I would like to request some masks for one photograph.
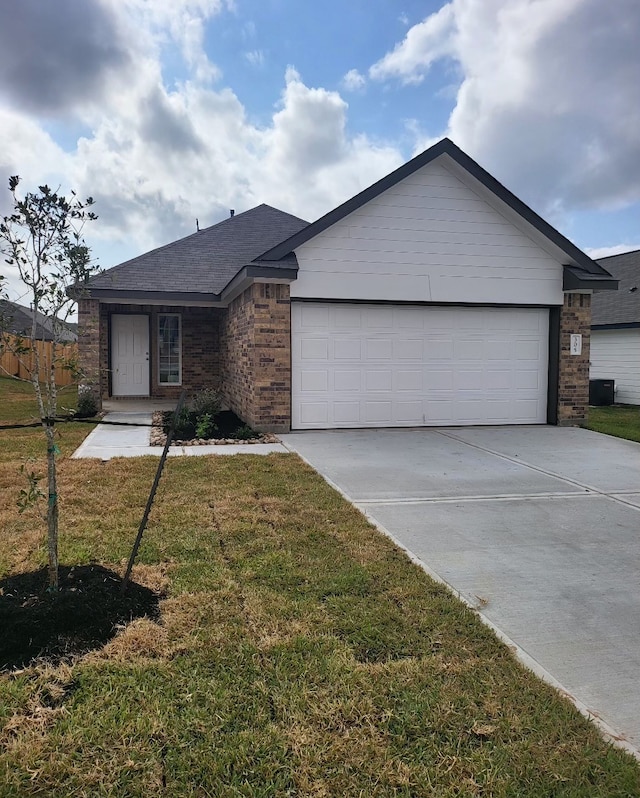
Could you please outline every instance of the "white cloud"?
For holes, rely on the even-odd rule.
[[[640,106],[637,101],[640,49],[637,45],[637,32],[640,28],[640,6],[636,0],[618,0],[615,14],[600,0],[465,0],[453,0],[412,28],[398,45],[369,69],[370,78],[380,81],[398,80],[402,83],[420,83],[436,60],[453,60],[459,73],[455,107],[443,132],[528,202],[559,224],[569,209],[616,209],[640,200]]]
[[[405,83],[421,83],[431,64],[444,56],[450,55],[454,52],[453,39],[455,20],[453,4],[446,4],[441,9],[410,29],[405,38],[393,51],[387,54],[369,69],[369,76],[375,80],[382,80],[392,77],[398,77]]]
[[[262,49],[256,49],[244,53],[245,57],[250,64],[256,67],[260,67],[264,66],[265,62],[265,55]]]
[[[350,69],[344,76],[341,82],[341,84],[346,91],[359,91],[365,88],[366,82],[366,78],[356,69]]]
[[[128,29],[138,47],[148,47],[151,42],[158,50],[169,44],[175,44],[179,49],[195,80],[209,83],[222,77],[219,68],[209,60],[204,47],[205,26],[208,21],[226,10],[233,11],[235,7],[232,0],[151,0],[101,0],[118,15],[123,27]]]
[[[161,52],[174,41],[172,30],[177,23],[172,3],[152,5],[153,17],[148,18],[149,7],[137,0],[128,0],[117,8],[118,43],[132,63],[127,81],[107,85],[99,103],[82,102],[76,110],[86,132],[64,152],[44,130],[39,119],[23,108],[0,110],[0,179],[16,172],[22,175],[27,186],[43,182],[95,196],[99,221],[87,229],[87,239],[105,267],[193,231],[196,216],[203,227],[227,216],[229,207],[241,212],[264,201],[312,221],[399,165],[404,159],[396,148],[346,133],[347,105],[337,92],[307,86],[293,67],[287,70],[283,89],[270,119],[261,125],[250,120],[242,103],[230,88],[214,88],[203,78],[197,56],[189,59],[191,79],[170,88],[162,81]],[[12,276],[12,295],[19,295]],[[0,184],[0,209],[5,198]],[[207,9],[222,8],[219,4],[208,4]]]
[[[588,248],[584,251],[593,259],[605,258],[614,255],[640,250],[640,243],[634,244],[626,244],[623,243],[615,245],[593,248]]]

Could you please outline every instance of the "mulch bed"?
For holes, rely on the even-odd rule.
[[[258,433],[257,437],[249,439],[240,439],[233,437],[237,430],[244,426],[242,421],[231,411],[222,411],[214,417],[218,429],[214,437],[206,439],[195,438],[186,440],[180,439],[174,439],[171,445],[182,446],[215,445],[249,445],[261,443],[278,443],[279,439],[274,434],[268,433]],[[166,442],[166,435],[164,428],[171,411],[155,411],[152,416],[152,425],[150,439],[150,446],[164,446]]]
[[[48,573],[46,568],[5,578],[0,581],[0,671],[26,667],[41,658],[53,663],[101,647],[117,633],[118,628],[136,618],[146,616],[155,620],[159,618],[159,594],[135,582],[130,582],[125,595],[121,595],[121,577],[115,572],[97,564],[79,566],[59,566],[60,590],[56,593],[47,592]]]

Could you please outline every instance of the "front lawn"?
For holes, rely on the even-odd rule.
[[[40,664],[0,676],[0,796],[318,796],[640,796],[640,767],[629,755],[611,747],[569,702],[524,669],[472,612],[418,568],[296,456],[295,455],[169,458],[133,578],[168,595],[160,604],[160,622],[138,618],[104,647],[70,663]],[[89,426],[71,423],[60,428],[61,561],[68,564],[95,562],[123,572],[158,461],[152,457],[104,462],[67,459]],[[38,520],[16,511],[20,464],[28,453],[42,456],[41,431],[0,432],[0,578],[44,564],[43,538]],[[5,418],[25,416],[17,398],[7,399],[6,380],[0,380],[0,407]]]
[[[640,442],[640,406],[625,405],[615,406],[589,407],[589,415],[588,428],[600,432],[634,441]]]

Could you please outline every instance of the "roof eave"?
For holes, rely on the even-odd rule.
[[[563,291],[586,290],[618,290],[618,281],[606,273],[602,274],[595,274],[571,265],[565,265],[563,268]]]
[[[226,304],[231,301],[253,283],[257,281],[270,282],[289,283],[297,279],[298,267],[297,265],[287,268],[271,266],[265,266],[254,264],[249,264],[241,269],[229,282],[225,287],[221,293],[221,301]]]
[[[144,304],[152,303],[173,304],[180,304],[186,302],[193,302],[220,303],[221,299],[219,294],[199,292],[154,291],[93,288],[86,287],[78,298],[88,298],[115,302],[119,300],[130,301],[134,300]]]
[[[599,323],[591,324],[591,329],[596,331],[601,330],[617,330],[636,329],[640,328],[640,320],[636,321],[630,322],[604,323]]]

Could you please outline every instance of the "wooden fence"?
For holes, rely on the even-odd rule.
[[[17,357],[10,349],[11,345],[17,340],[13,337],[5,335],[0,345],[0,376],[8,375],[24,379],[30,379],[29,368],[34,367],[35,356],[32,350]],[[55,381],[57,386],[64,386],[73,383],[75,378],[72,370],[63,366],[67,361],[76,362],[78,352],[77,343],[65,345],[57,344],[55,355]],[[40,369],[39,378],[40,382],[46,382],[49,378],[49,370],[51,361],[54,356],[54,342],[38,341],[34,343],[40,357]],[[22,339],[22,346],[31,346],[26,339]]]

